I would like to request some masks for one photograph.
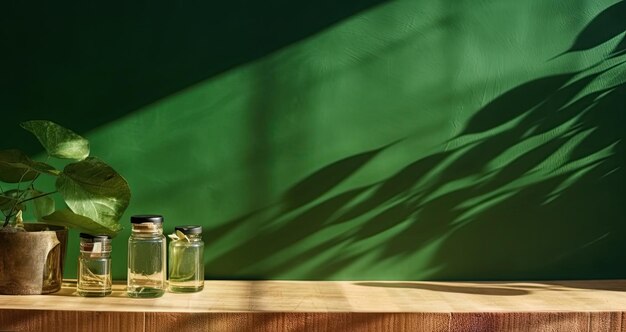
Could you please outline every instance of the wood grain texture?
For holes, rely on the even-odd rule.
[[[533,282],[372,282],[252,281],[208,281],[203,292],[191,294],[167,294],[157,299],[133,299],[126,297],[123,284],[115,284],[113,295],[105,298],[84,298],[76,296],[73,283],[67,282],[59,293],[52,295],[14,296],[0,296],[0,331],[140,331],[178,330],[191,331],[470,331],[626,331],[626,281],[622,280],[603,281]]]
[[[626,331],[626,326],[624,323],[626,316],[623,312],[591,312],[590,315],[589,327],[589,331],[596,331],[600,332],[611,331]]]
[[[538,331],[586,332],[595,330],[589,330],[589,313],[583,312],[553,312],[495,313],[452,313],[450,331]]]
[[[127,313],[123,312],[74,311],[54,310],[29,310],[21,309],[17,310],[7,309],[2,309],[0,312],[0,331],[27,331],[74,332],[97,331],[145,331],[145,325],[144,327],[145,314],[138,312]]]
[[[164,329],[176,329],[180,328],[185,331],[258,331],[262,332],[279,331],[308,331],[319,332],[344,331],[449,331],[449,315],[442,313],[194,313],[190,314],[182,313],[146,313],[146,331],[153,331]]]

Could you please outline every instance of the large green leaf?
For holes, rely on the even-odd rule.
[[[68,209],[56,211],[55,212],[42,218],[41,221],[54,225],[77,229],[82,232],[94,235],[99,234],[106,234],[114,236],[122,229],[121,225],[113,221],[103,222],[97,222],[89,218],[74,213]]]
[[[45,173],[53,175],[58,175],[60,172],[53,167],[45,163],[33,161],[26,154],[19,150],[13,149],[0,151],[0,181],[10,183],[15,183],[29,181],[33,180],[39,173]]]
[[[57,189],[64,198],[66,203],[73,212],[102,224],[118,221],[129,204],[130,198],[130,190],[126,180],[107,164],[94,157],[90,157],[82,161],[68,164],[56,182]]]
[[[40,120],[21,122],[21,126],[35,135],[50,156],[67,159],[82,160],[86,158],[89,154],[89,144],[87,140],[74,132],[50,121]]]

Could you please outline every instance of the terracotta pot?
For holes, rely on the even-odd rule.
[[[61,289],[63,265],[67,243],[67,228],[37,223],[24,224],[27,232],[9,233],[0,233],[0,294],[26,295],[37,294],[46,294],[55,292]]]

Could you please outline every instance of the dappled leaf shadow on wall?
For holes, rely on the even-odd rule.
[[[624,195],[624,136],[626,83],[624,79],[614,84],[598,84],[607,76],[622,77],[626,66],[622,56],[613,52],[594,66],[578,71],[539,78],[517,86],[489,102],[468,121],[461,133],[446,144],[452,148],[419,158],[396,173],[378,182],[338,192],[331,190],[394,144],[345,158],[320,169],[289,190],[274,204],[207,232],[209,239],[229,234],[234,224],[258,223],[266,225],[250,241],[240,243],[207,262],[206,275],[212,277],[271,278],[289,273],[290,269],[306,263],[316,278],[335,279],[362,254],[373,254],[376,261],[409,261],[418,252],[427,248],[433,252],[428,264],[416,264],[414,272],[418,279],[529,279],[616,278],[626,276],[626,266],[615,263],[623,260],[624,206],[616,203]],[[608,15],[603,11],[581,34],[568,53],[599,45],[620,33],[613,32],[595,42],[585,42],[599,20]],[[329,235],[307,249],[291,254],[290,249],[296,243],[307,241],[322,232]],[[371,246],[367,240],[382,235],[388,237],[382,246]],[[361,247],[362,251],[343,251],[346,246]],[[622,10],[623,3],[618,3],[606,11]],[[321,259],[320,253],[334,253]]]

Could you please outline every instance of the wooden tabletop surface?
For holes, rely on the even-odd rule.
[[[85,298],[76,295],[75,283],[67,281],[60,292],[51,295],[31,296],[16,296],[0,295],[0,309],[54,310],[128,312],[206,312],[210,313],[229,312],[351,312],[359,313],[396,312],[458,313],[475,312],[607,312],[626,311],[626,279],[597,281],[502,282],[422,282],[400,281],[206,281],[204,290],[198,293],[184,294],[166,293],[163,297],[155,299],[131,299],[126,296],[124,284],[116,284],[112,295],[104,298]]]

